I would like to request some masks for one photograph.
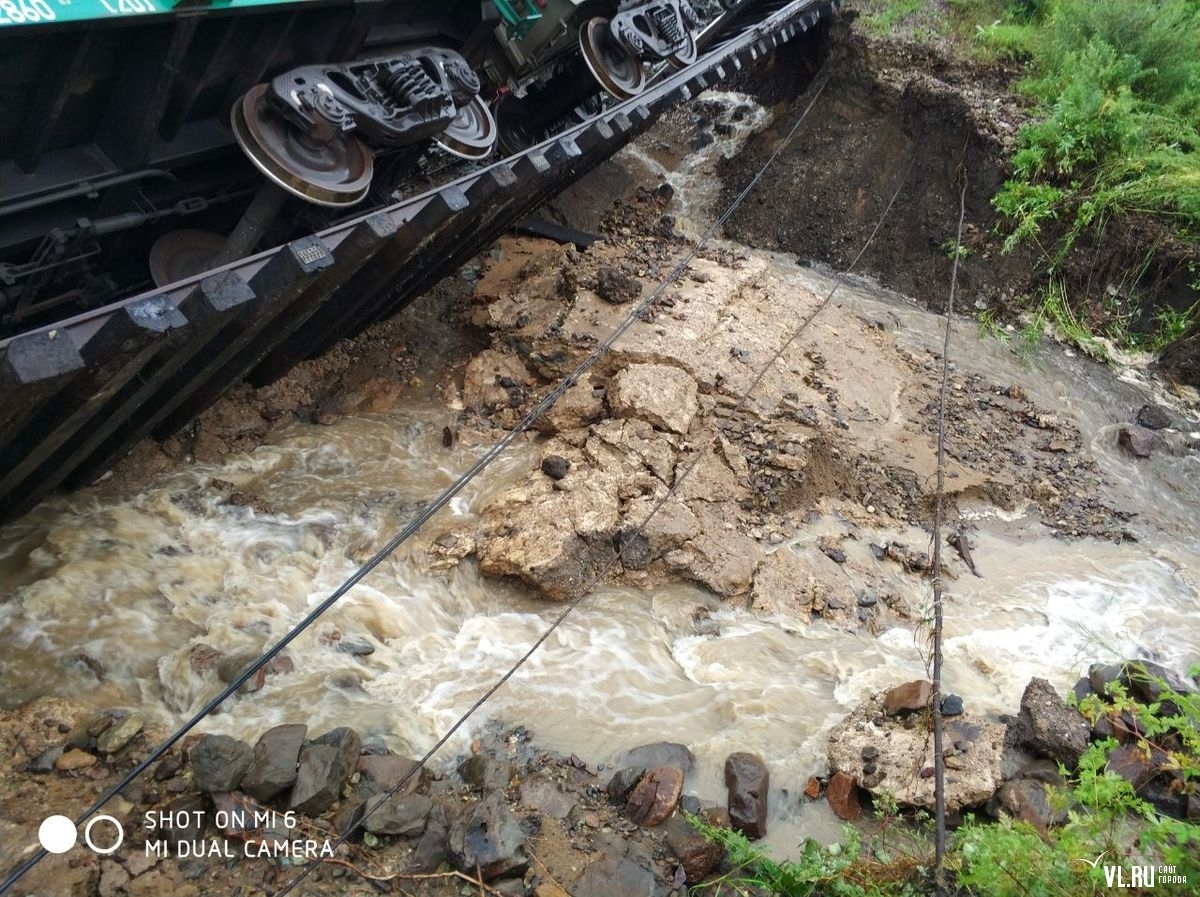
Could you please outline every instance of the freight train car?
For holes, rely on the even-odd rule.
[[[437,172],[531,143],[575,109],[595,108],[602,93],[623,99],[640,93],[655,62],[684,67],[696,56],[696,35],[704,21],[738,4],[680,0],[118,0],[0,0],[0,339],[206,270],[392,202],[415,185],[427,185]]]

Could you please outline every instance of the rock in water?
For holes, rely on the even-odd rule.
[[[756,754],[737,752],[729,756],[725,763],[725,782],[728,792],[728,810],[733,828],[752,840],[764,837],[767,829],[769,773],[761,758]]]
[[[684,744],[669,742],[657,742],[636,747],[622,753],[617,760],[618,767],[634,767],[653,768],[663,766],[673,766],[682,770],[686,776],[694,770],[695,758],[691,751]]]
[[[1159,430],[1173,427],[1173,421],[1167,410],[1156,404],[1145,404],[1137,411],[1136,420],[1139,425],[1151,430]]]
[[[516,819],[499,796],[492,796],[484,799],[462,815],[450,828],[448,845],[451,856],[458,869],[472,874],[479,868],[485,880],[520,874],[529,866],[524,851],[525,835]]]
[[[254,760],[241,784],[241,790],[257,800],[267,801],[295,783],[299,754],[307,732],[307,726],[302,724],[279,725],[263,733],[254,747]]]
[[[632,821],[646,827],[654,827],[667,820],[674,811],[682,792],[683,772],[677,767],[666,766],[652,769],[641,778],[630,794],[623,814]]]
[[[1035,753],[1074,768],[1088,745],[1091,726],[1079,711],[1066,705],[1048,681],[1034,677],[1027,686],[1022,696],[1019,715],[1012,725],[1013,734],[1008,737]]]
[[[1156,438],[1153,432],[1145,428],[1131,425],[1125,425],[1118,432],[1118,444],[1136,458],[1146,458],[1150,457]]]
[[[254,752],[249,744],[225,735],[204,735],[190,753],[194,783],[199,790],[207,792],[236,790],[253,762]]]
[[[858,794],[858,787],[853,777],[843,772],[837,772],[831,777],[826,789],[826,799],[831,809],[838,818],[844,821],[853,821],[859,818],[862,812]]]

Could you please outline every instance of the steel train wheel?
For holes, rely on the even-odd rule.
[[[580,26],[579,41],[583,58],[590,72],[606,91],[620,100],[630,99],[644,91],[646,84],[646,77],[641,61],[638,56],[613,38],[608,27],[609,20],[597,17]]]
[[[470,160],[475,160],[487,157],[495,147],[499,134],[497,124],[487,105],[476,95],[459,113],[454,120],[435,140],[436,144],[453,155]]]
[[[679,70],[685,68],[695,62],[698,54],[697,45],[694,34],[690,30],[687,34],[687,43],[683,49],[667,57],[668,64],[674,69]]]
[[[215,232],[197,229],[179,229],[168,232],[157,239],[151,248],[148,261],[152,280],[157,287],[164,287],[208,270],[226,242],[226,238]]]
[[[316,142],[292,126],[267,106],[265,99],[267,85],[263,84],[250,89],[232,109],[231,122],[235,139],[254,165],[270,180],[289,192],[315,204],[330,207],[352,206],[367,196],[373,173],[372,152],[354,137],[336,136],[327,143]]]

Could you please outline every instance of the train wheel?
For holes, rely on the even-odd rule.
[[[472,160],[485,158],[491,153],[497,142],[499,131],[495,120],[486,105],[479,97],[475,95],[467,105],[462,108],[455,120],[434,140],[440,147],[455,156]]]
[[[615,39],[608,28],[609,20],[602,18],[593,18],[581,26],[579,40],[583,58],[589,70],[604,89],[619,100],[629,99],[641,93],[646,87],[646,78],[640,58]]]
[[[231,121],[235,139],[254,165],[270,180],[287,191],[317,205],[339,207],[354,205],[367,196],[373,173],[373,156],[369,149],[353,136],[336,135],[327,142],[318,142],[291,125],[269,108],[264,98],[267,88],[266,84],[253,87],[232,108]]]
[[[214,260],[226,243],[226,237],[214,232],[196,229],[177,229],[164,234],[155,241],[149,253],[149,265],[151,277],[157,287],[163,287],[209,270]]]
[[[689,31],[687,34],[687,42],[684,48],[677,52],[668,56],[667,61],[670,66],[677,70],[683,69],[695,62],[697,55],[697,45],[694,34]]]

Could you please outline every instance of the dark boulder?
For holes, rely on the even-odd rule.
[[[723,847],[705,837],[681,816],[676,816],[667,821],[665,828],[667,847],[678,860],[684,871],[686,884],[696,884],[708,876],[722,859],[725,852]]]
[[[433,808],[433,803],[430,798],[419,794],[384,794],[368,800],[365,807],[363,818],[363,827],[371,833],[409,837],[420,835],[425,829],[427,820]]]
[[[695,766],[695,758],[691,751],[682,743],[657,742],[636,747],[622,753],[617,760],[617,767],[640,766],[647,769],[664,766],[673,766],[682,770],[685,776],[691,774]]]
[[[190,750],[190,758],[193,770],[193,780],[197,789],[207,792],[237,790],[254,760],[254,750],[246,743],[226,735],[206,735]]]
[[[1088,746],[1091,726],[1081,713],[1064,702],[1047,680],[1034,677],[1027,686],[1022,696],[1019,715],[1009,728],[1013,742],[1026,748],[1034,754],[1074,767]]]
[[[767,826],[769,772],[759,755],[742,752],[737,752],[729,756],[725,763],[724,774],[728,795],[728,810],[733,828],[752,840],[766,836]]]
[[[524,850],[525,835],[518,822],[499,796],[489,796],[478,802],[451,825],[448,838],[449,853],[456,867],[464,872],[474,873],[478,867],[485,881],[520,874],[529,866]]]
[[[603,265],[597,271],[596,291],[600,298],[612,304],[623,304],[637,298],[641,295],[641,284],[637,279],[616,267]]]
[[[300,750],[297,776],[289,804],[290,808],[309,816],[317,816],[324,812],[337,800],[343,783],[355,772],[361,750],[361,740],[353,729],[343,727],[331,731],[307,744]]]
[[[241,790],[257,800],[264,801],[268,800],[295,784],[299,754],[307,732],[307,726],[302,724],[278,725],[262,734],[255,745],[253,762],[241,783]]]

